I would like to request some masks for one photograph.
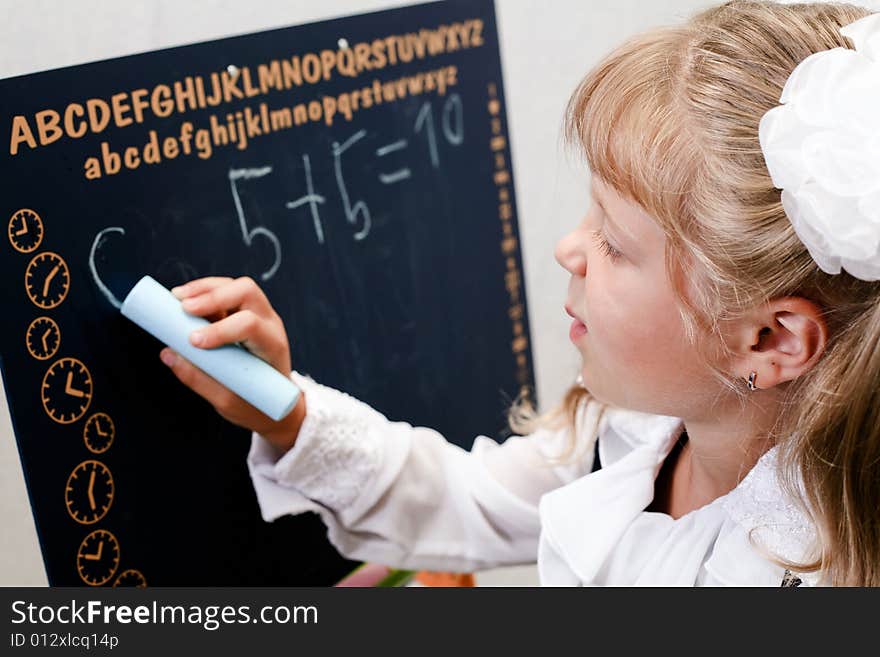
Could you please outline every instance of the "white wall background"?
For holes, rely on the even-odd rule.
[[[560,142],[561,121],[567,98],[585,72],[609,49],[631,33],[662,23],[677,22],[698,9],[715,3],[708,0],[496,0],[522,243],[539,400],[545,408],[559,397],[577,373],[577,354],[567,337],[568,319],[563,310],[568,277],[553,259],[553,245],[579,218],[586,208],[588,179],[584,168],[565,155]],[[398,0],[248,0],[75,0],[5,0],[0,7],[0,78],[114,57],[412,3]],[[0,393],[0,585],[46,585],[46,579],[4,396]],[[537,584],[534,570],[502,569],[478,578],[481,584]]]

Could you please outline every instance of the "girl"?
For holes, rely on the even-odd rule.
[[[880,204],[872,155],[880,141],[873,126],[877,96],[880,26],[866,10],[846,5],[795,5],[734,1],[701,13],[682,26],[654,30],[625,42],[589,73],[570,101],[566,134],[585,151],[592,173],[592,205],[581,223],[557,245],[556,258],[570,274],[566,311],[573,319],[570,335],[583,360],[581,379],[556,410],[540,418],[520,405],[511,410],[511,424],[519,434],[501,444],[478,436],[470,453],[447,442],[435,431],[389,420],[367,405],[294,372],[290,374],[304,393],[294,412],[276,424],[166,348],[160,355],[181,381],[212,403],[226,419],[255,431],[248,461],[264,520],[310,511],[321,514],[334,547],[349,558],[414,569],[470,571],[537,560],[542,583],[549,585],[681,585],[880,584],[880,256]],[[282,372],[291,372],[290,352],[284,326],[259,288],[249,279],[206,278],[174,289],[187,311],[217,320],[191,338],[204,349],[240,340]],[[826,127],[807,134],[816,114],[829,118]]]

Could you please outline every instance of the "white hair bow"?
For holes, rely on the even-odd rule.
[[[821,269],[829,274],[839,274],[842,268],[853,276],[866,281],[880,280],[880,14],[872,14],[840,29],[841,34],[853,40],[855,51],[840,47],[810,55],[796,67],[786,82],[780,98],[780,105],[769,110],[759,122],[759,140],[774,186],[781,189],[783,207],[797,234]]]

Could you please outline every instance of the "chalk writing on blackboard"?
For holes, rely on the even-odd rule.
[[[273,165],[232,169],[227,172],[233,202],[244,246],[249,248],[257,237],[265,238],[272,244],[274,257],[270,265],[260,273],[260,280],[268,281],[276,274],[282,262],[282,245],[276,233],[263,225],[255,226],[249,223],[241,201],[239,186],[244,183],[253,184],[260,179],[273,174]],[[332,141],[331,152],[336,189],[342,204],[346,221],[352,228],[352,239],[359,241],[369,236],[371,226],[371,212],[365,200],[353,199],[344,173],[343,155],[366,137],[367,131],[362,128],[342,142]],[[318,245],[324,245],[323,221],[318,206],[326,203],[326,196],[316,193],[311,166],[311,155],[303,152],[302,157],[306,194],[296,199],[283,201],[283,206],[290,210],[308,206]],[[444,140],[453,148],[464,144],[464,112],[461,97],[456,93],[451,93],[445,101],[441,111],[440,130]],[[413,135],[424,134],[427,151],[432,167],[436,169],[440,167],[440,151],[432,101],[426,101],[420,107],[413,126]],[[89,267],[94,283],[103,296],[117,309],[122,304],[102,280],[96,265],[96,254],[106,241],[105,237],[111,233],[126,234],[122,227],[113,226],[102,229],[93,240],[89,258]],[[404,167],[390,172],[380,171],[377,178],[381,184],[390,185],[412,178],[411,168]],[[376,157],[382,157],[409,148],[408,139],[400,139],[374,149]]]

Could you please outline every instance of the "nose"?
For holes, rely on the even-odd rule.
[[[586,259],[583,250],[579,248],[579,243],[577,231],[575,230],[570,232],[558,241],[555,250],[555,257],[558,263],[572,275],[586,276]]]

